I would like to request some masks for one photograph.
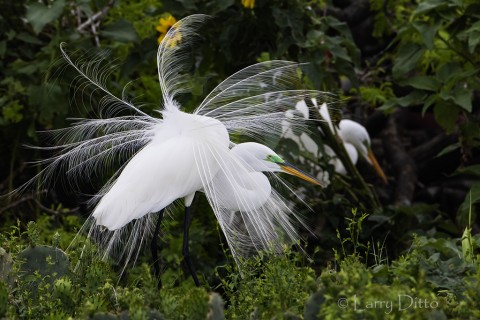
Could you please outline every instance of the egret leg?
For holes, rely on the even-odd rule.
[[[155,228],[151,243],[151,250],[153,262],[154,272],[155,275],[158,280],[158,287],[159,289],[163,286],[162,285],[160,277],[160,268],[158,254],[159,247],[157,242],[159,234],[161,223],[162,219],[163,221],[164,210],[163,208],[159,213],[159,215]]]
[[[190,206],[185,207],[184,233],[182,253],[187,267],[193,279],[196,286],[200,286],[200,284],[195,271],[194,267],[190,258],[188,241],[189,237],[189,229],[191,222],[191,210]]]

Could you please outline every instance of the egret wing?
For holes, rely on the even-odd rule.
[[[164,208],[175,200],[193,193],[202,187],[202,180],[196,167],[192,166],[195,150],[195,142],[189,138],[179,137],[170,139],[160,144],[149,144],[141,150],[129,161],[113,184],[100,193],[101,198],[93,213],[96,223],[104,226],[111,230],[115,230],[122,227],[129,222],[152,212],[157,212]]]

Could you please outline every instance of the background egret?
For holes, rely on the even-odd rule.
[[[316,99],[311,99],[313,107],[313,112],[318,112],[322,121],[326,122],[326,126],[319,131],[328,130],[335,136],[338,137],[338,142],[342,144],[352,164],[356,164],[360,155],[363,158],[373,167],[383,182],[387,183],[387,179],[384,173],[374,155],[371,148],[371,139],[366,129],[360,124],[354,121],[347,119],[339,120],[338,127],[334,127],[326,102],[318,106]],[[322,156],[319,149],[318,144],[309,134],[303,131],[297,132],[291,128],[289,123],[285,120],[282,124],[282,136],[292,140],[298,144],[301,149],[310,153],[318,157]],[[333,165],[336,172],[343,175],[347,175],[347,171],[342,161],[328,145],[322,145],[324,152],[332,159],[328,162]],[[309,109],[305,101],[304,100],[296,102],[295,109],[288,110],[285,114],[286,118],[292,118],[295,113],[303,117],[307,120],[311,119]],[[320,173],[318,178],[322,180],[323,170],[317,165],[316,170]]]
[[[196,191],[204,191],[235,258],[253,251],[272,249],[280,253],[284,242],[296,242],[299,238],[293,223],[301,220],[284,202],[281,196],[268,183],[268,179],[258,171],[284,171],[320,185],[318,181],[288,164],[269,148],[259,144],[234,144],[231,133],[260,139],[272,135],[279,135],[285,107],[307,95],[320,98],[325,95],[317,91],[297,89],[299,64],[286,61],[268,61],[245,68],[225,80],[212,90],[192,114],[181,111],[175,96],[187,89],[183,66],[199,23],[206,18],[202,15],[192,15],[181,20],[171,27],[159,46],[157,57],[159,82],[163,97],[163,107],[158,110],[162,117],[156,118],[150,116],[122,97],[111,94],[102,82],[104,75],[95,73],[102,61],[96,61],[82,65],[75,64],[62,46],[62,52],[67,62],[77,70],[83,80],[81,87],[90,85],[105,96],[100,107],[105,118],[79,120],[69,128],[51,132],[56,145],[50,149],[59,151],[56,156],[45,161],[48,165],[41,173],[41,184],[45,184],[62,167],[73,181],[86,175],[98,174],[103,175],[120,154],[126,160],[98,193],[90,201],[94,213],[83,227],[102,249],[104,258],[111,256],[124,262],[123,272],[129,260],[138,256],[138,248],[153,231],[152,252],[155,262],[155,273],[159,274],[156,239],[164,212],[171,213],[170,205],[177,199],[183,199],[185,210],[183,253],[187,267],[198,286],[199,282],[189,257],[188,242],[188,231],[191,220],[190,207]],[[289,121],[293,127],[303,128],[303,118],[293,117]],[[273,94],[277,97],[274,103],[268,102],[266,97]],[[155,227],[155,220],[149,213],[159,212]]]

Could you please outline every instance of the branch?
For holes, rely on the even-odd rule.
[[[447,136],[445,133],[441,133],[441,134],[422,144],[409,151],[410,156],[418,163],[426,161],[426,160],[434,158],[438,153],[448,146],[458,141],[458,137],[456,134]]]
[[[414,160],[406,151],[399,137],[399,133],[397,129],[396,120],[396,113],[388,119],[387,126],[384,131],[384,140],[383,138],[385,152],[396,173],[396,184],[394,204],[398,206],[401,205],[410,205],[412,201],[417,180],[417,169]]]
[[[115,0],[110,0],[104,8],[85,21],[85,22],[78,26],[77,29],[80,32],[82,32],[88,27],[95,24],[95,23],[103,18],[113,6],[115,2]]]
[[[64,213],[64,211],[60,211],[48,208],[49,207],[44,206],[41,202],[36,199],[35,198],[35,203],[44,211],[51,214],[56,215],[58,215]],[[71,213],[73,212],[77,212],[79,209],[79,207],[76,207],[69,210],[67,211]]]
[[[10,203],[10,204],[0,209],[0,214],[24,202],[34,199],[37,195],[38,194],[33,194],[25,196],[14,202]]]
[[[60,211],[49,208],[45,206],[37,199],[38,195],[42,194],[47,192],[47,190],[40,190],[40,191],[27,195],[24,196],[17,200],[2,208],[0,208],[0,214],[23,203],[23,202],[30,201],[34,201],[43,211],[56,215],[64,213],[64,211]],[[70,212],[76,212],[79,210],[79,206],[71,209],[67,210]]]

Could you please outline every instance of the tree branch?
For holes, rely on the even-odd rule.
[[[417,180],[417,169],[414,161],[410,155],[406,151],[399,137],[399,134],[396,123],[396,114],[395,114],[388,118],[387,126],[383,133],[384,138],[383,141],[386,154],[396,174],[396,183],[394,204],[398,206],[401,205],[410,205],[412,201]]]
[[[104,8],[92,16],[83,23],[77,27],[78,32],[83,32],[86,28],[90,27],[96,23],[104,17],[113,6],[115,2],[115,0],[110,0]]]

